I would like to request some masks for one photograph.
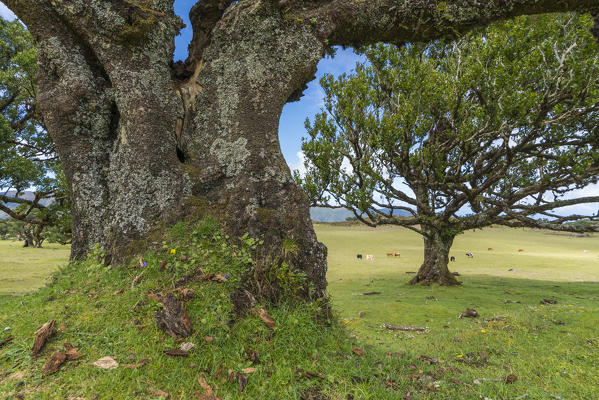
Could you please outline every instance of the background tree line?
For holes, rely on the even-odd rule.
[[[36,75],[37,67],[36,53],[31,35],[19,21],[8,22],[0,18],[0,209],[9,219],[0,221],[0,238],[9,238],[23,240],[25,246],[41,247],[44,240],[68,244],[70,240],[71,221],[68,190],[54,144],[48,133],[36,101],[37,89]],[[29,188],[34,188],[34,192],[26,192]]]

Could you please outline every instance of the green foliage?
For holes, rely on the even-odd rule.
[[[325,91],[325,109],[306,125],[310,137],[301,145],[306,158],[307,176],[294,175],[315,205],[341,205],[353,211],[363,222],[373,225],[398,223],[424,233],[441,229],[450,235],[495,223],[517,226],[540,226],[530,215],[541,214],[548,218],[544,228],[566,229],[560,225],[580,217],[562,217],[554,211],[561,206],[597,202],[597,197],[565,200],[571,191],[595,182],[599,173],[599,139],[596,128],[599,123],[599,45],[589,32],[592,22],[588,15],[548,15],[520,18],[473,32],[455,41],[438,41],[428,44],[410,43],[400,47],[379,44],[363,51],[370,63],[358,66],[352,75],[322,77],[321,84]],[[414,211],[415,217],[398,217],[395,210]],[[436,7],[440,13],[448,5],[439,1]],[[463,216],[464,209],[470,209],[474,214]]]
[[[0,18],[0,35],[2,39],[0,46],[0,188],[14,188],[20,191],[32,186],[46,186],[50,183],[45,176],[56,164],[49,162],[38,162],[42,159],[55,156],[54,147],[41,121],[35,98],[37,92],[36,75],[36,54],[30,34],[19,21],[8,22]]]
[[[67,186],[55,148],[42,120],[35,97],[37,93],[36,72],[36,53],[31,35],[19,21],[8,22],[0,18],[0,36],[2,40],[0,46],[0,197],[0,207],[6,212],[11,197],[17,196],[24,190],[34,187],[39,197],[34,200],[30,200],[16,209],[17,216],[30,231],[38,230],[38,236],[55,242],[66,243],[70,242],[70,230],[71,220]],[[46,227],[50,227],[42,236],[41,231]],[[6,195],[11,188],[10,197]]]

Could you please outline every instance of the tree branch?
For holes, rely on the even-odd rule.
[[[298,14],[304,16],[305,20],[315,19],[326,26],[322,31],[333,45],[345,45],[358,46],[380,42],[397,43],[402,42],[427,41],[446,36],[452,37],[478,26],[483,26],[495,21],[515,17],[520,15],[587,10],[597,6],[597,2],[593,0],[558,1],[550,0],[516,0],[509,2],[502,0],[491,0],[481,1],[457,0],[440,1],[432,0],[375,0],[371,1],[335,0]]]

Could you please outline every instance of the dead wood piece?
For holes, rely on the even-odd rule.
[[[310,371],[306,370],[308,371],[305,371],[305,375],[309,378],[316,378],[325,379],[325,375],[323,373]]]
[[[386,329],[392,330],[409,331],[425,331],[426,329],[425,327],[411,326],[400,326],[389,324],[385,324],[385,323],[381,325],[381,326]]]
[[[193,298],[195,296],[195,292],[191,289],[185,288],[177,288],[173,290],[178,293],[181,300],[189,300]]]
[[[244,289],[243,291],[244,295],[247,297],[249,304],[249,308],[254,307],[257,302],[255,298],[252,293],[247,290]]]
[[[242,392],[247,385],[249,380],[248,376],[245,375],[240,373],[237,373],[236,376],[237,376],[237,380],[239,387],[240,392]]]
[[[161,296],[160,299],[163,305],[163,309],[156,311],[155,316],[156,321],[159,327],[172,337],[179,338],[189,337],[193,330],[190,318],[187,314],[184,305],[171,293]]]
[[[136,275],[132,281],[130,289],[133,290],[134,288],[139,282],[142,276],[141,273],[140,275]]]
[[[1,348],[5,345],[11,342],[14,338],[13,336],[9,336],[1,341],[0,342],[0,348]]]
[[[33,345],[32,352],[34,359],[38,357],[36,356],[45,344],[47,340],[54,332],[54,326],[56,322],[55,320],[50,320],[52,321],[47,322],[40,327],[36,332],[36,338]]]
[[[126,364],[124,364],[125,367],[130,368],[140,368],[149,363],[149,359],[142,359],[136,363]]]
[[[75,360],[81,358],[82,356],[77,348],[76,348],[71,344],[66,342],[64,343],[65,353],[68,361],[69,360]]]
[[[250,349],[246,350],[246,353],[249,358],[254,364],[259,363],[259,352],[254,350],[248,350]]]
[[[432,365],[433,364],[438,364],[441,362],[435,358],[428,356],[424,355],[420,355],[417,359],[427,362]]]
[[[267,311],[265,309],[261,308],[262,309],[251,308],[250,311],[255,315],[259,317],[270,329],[274,329],[276,325],[274,321]]]
[[[369,291],[371,292],[365,292],[361,294],[363,295],[376,295],[381,294],[381,292],[373,291]]]
[[[211,279],[213,281],[225,283],[223,282],[227,282],[228,278],[224,275],[220,273],[219,274],[215,274]]]
[[[175,357],[185,357],[189,356],[189,351],[178,349],[170,349],[172,350],[168,350],[164,351],[164,353],[170,356]]]
[[[469,308],[462,312],[458,318],[471,318],[478,317],[479,315],[477,311]]]
[[[161,300],[161,294],[159,293],[149,293],[145,296],[149,299],[154,300],[160,302]]]
[[[544,299],[540,301],[540,304],[545,305],[550,305],[557,304],[557,300],[551,299]]]
[[[213,395],[213,390],[209,384],[207,382],[204,376],[202,375],[198,375],[198,382],[202,388],[203,388],[206,393],[206,395],[210,396]]]
[[[65,361],[68,358],[65,352],[60,351],[53,354],[45,363],[42,368],[42,372],[43,376],[47,376],[53,373],[57,372],[60,367]]]
[[[212,280],[212,278],[216,275],[213,273],[206,273],[208,274],[203,274],[198,276],[197,279],[199,281],[203,281]]]

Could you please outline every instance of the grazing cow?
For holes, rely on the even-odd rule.
[[[366,260],[374,260],[374,256],[369,254],[366,255]]]
[[[395,254],[392,252],[387,252],[386,254],[389,258],[389,256],[393,256]]]
[[[492,248],[488,248],[488,251],[492,251],[495,249]]]
[[[394,257],[400,257],[400,253],[396,253],[398,252],[394,253]]]
[[[453,256],[451,256],[450,259],[451,262],[455,262],[455,257]]]
[[[473,253],[465,253],[465,254],[468,258],[472,258],[474,257]]]
[[[360,260],[363,258],[362,255],[363,254],[357,254],[357,259],[361,259]]]
[[[518,252],[522,252],[525,250],[522,249],[518,249]]]

